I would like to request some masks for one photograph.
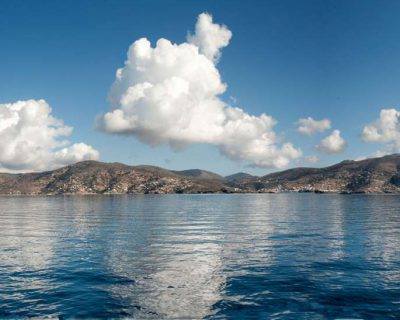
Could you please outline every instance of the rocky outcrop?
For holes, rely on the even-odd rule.
[[[95,194],[99,194],[194,193],[233,193],[254,192],[265,193],[288,192],[307,192],[324,193],[328,192],[343,193],[400,193],[400,155],[390,155],[385,157],[369,159],[358,161],[345,161],[326,168],[296,168],[259,177],[243,173],[239,173],[226,177],[207,171],[197,169],[180,171],[172,171],[152,166],[130,166],[118,163],[104,163],[93,161],[86,161],[51,171],[39,173],[13,174],[0,174],[0,194],[17,195]]]

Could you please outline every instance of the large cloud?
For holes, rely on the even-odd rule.
[[[303,118],[299,119],[297,123],[298,125],[298,129],[297,129],[299,133],[307,135],[311,135],[317,132],[322,132],[326,130],[331,128],[331,123],[329,119],[315,120],[313,118],[309,117],[307,118]]]
[[[400,111],[393,109],[381,109],[379,119],[363,128],[362,137],[364,141],[369,142],[376,142],[385,144],[385,150],[381,150],[377,152],[377,155],[382,155],[395,152],[400,152]]]
[[[340,131],[338,130],[334,130],[330,135],[321,140],[320,144],[316,147],[320,152],[331,154],[335,154],[343,152],[347,145],[346,141],[340,136]]]
[[[43,100],[28,100],[26,101],[19,101],[14,103],[0,104],[0,171],[16,172],[37,171],[51,169],[79,161],[86,160],[93,160],[98,159],[99,153],[90,146],[83,143],[72,144],[64,138],[68,136],[72,133],[72,128],[64,125],[62,121],[51,116],[51,107]]]
[[[273,128],[276,122],[273,118],[267,115],[253,116],[240,109],[229,106],[218,97],[227,90],[215,65],[220,55],[220,49],[228,45],[232,33],[225,27],[213,23],[210,15],[202,13],[198,18],[195,34],[188,36],[188,41],[181,44],[175,44],[165,39],[159,39],[154,48],[146,38],[138,39],[130,46],[124,67],[117,70],[116,79],[109,93],[112,110],[96,119],[99,127],[109,133],[134,135],[144,142],[151,145],[168,144],[176,150],[192,143],[205,143],[217,146],[222,153],[233,160],[242,160],[251,165],[263,167],[284,167],[292,160],[300,156],[301,152],[288,142],[280,145]]]

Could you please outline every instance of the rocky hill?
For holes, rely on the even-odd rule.
[[[247,173],[241,172],[239,172],[225,177],[226,180],[231,183],[243,183],[248,180],[251,180],[249,181],[259,178],[256,176],[254,176]]]
[[[202,174],[193,177],[185,172],[181,173],[167,170],[162,168],[151,166],[129,166],[118,163],[104,163],[93,161],[86,161],[51,171],[40,173],[14,174],[0,174],[0,194],[26,194],[33,195],[44,194],[48,195],[59,194],[115,194],[134,193],[138,194],[155,193],[205,193],[230,192],[234,189],[226,185],[222,181],[211,179],[204,178]]]
[[[400,193],[400,155],[396,154],[379,158],[368,159],[359,161],[344,161],[335,165],[323,168],[296,168],[270,174],[260,177],[254,176],[244,173],[239,173],[226,177],[207,171],[196,169],[180,171],[174,171],[152,166],[130,166],[118,163],[104,163],[93,161],[86,161],[51,171],[39,173],[13,174],[0,174],[0,194],[16,195],[21,194],[33,195],[76,194],[113,194],[178,193],[198,193],[285,192],[311,192],[322,193],[326,192],[347,193]]]
[[[356,161],[347,160],[329,167],[321,168],[295,168],[280,172],[269,174],[265,176],[237,182],[236,186],[242,189],[257,192],[277,192],[282,191],[313,192],[360,193],[400,193],[400,154],[395,154],[387,156]]]

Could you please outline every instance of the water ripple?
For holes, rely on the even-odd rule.
[[[370,319],[400,319],[400,198],[393,196],[286,194],[255,194],[251,195],[169,195],[121,196],[0,197],[0,318],[41,317],[89,318],[190,319],[332,319],[347,318]]]

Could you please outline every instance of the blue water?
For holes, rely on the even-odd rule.
[[[0,197],[0,318],[39,317],[109,318],[130,317],[141,319],[331,319],[347,318],[368,319],[400,319],[400,197],[392,196],[287,194],[256,194],[252,195],[171,195],[31,197]]]

